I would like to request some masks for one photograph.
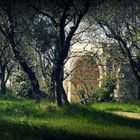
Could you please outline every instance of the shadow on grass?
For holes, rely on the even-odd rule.
[[[62,127],[56,128],[55,127],[55,123],[53,127],[48,127],[47,124],[33,125],[35,124],[28,124],[28,122],[22,123],[17,121],[15,122],[8,120],[3,119],[1,118],[7,117],[7,118],[12,116],[12,117],[16,119],[16,117],[22,117],[24,116],[28,118],[29,117],[36,118],[40,120],[44,119],[44,120],[48,121],[46,119],[54,121],[53,120],[54,117],[58,122],[59,120],[60,119],[69,119],[74,122],[76,117],[77,121],[84,118],[88,121],[89,125],[90,123],[98,125],[102,125],[105,127],[109,127],[112,125],[114,130],[116,125],[123,126],[128,126],[128,127],[140,130],[140,120],[118,116],[113,114],[101,111],[99,111],[95,109],[91,109],[90,107],[78,104],[74,104],[62,107],[59,108],[55,106],[51,106],[51,105],[46,108],[36,107],[38,105],[36,105],[31,102],[19,102],[13,101],[13,103],[3,103],[4,107],[0,107],[0,136],[0,140],[62,140],[74,140],[83,139],[88,140],[97,139],[101,139],[99,135],[86,134],[82,134],[77,132],[72,131],[68,129],[67,130]],[[107,140],[110,139],[115,139],[113,138],[102,138]],[[76,121],[75,124],[76,126]]]
[[[140,120],[132,118],[129,118],[121,116],[107,112],[101,111],[94,109],[90,109],[92,108],[83,105],[75,104],[70,105],[60,108],[52,106],[49,107],[49,109],[43,110],[41,108],[35,109],[34,106],[35,108],[34,104],[32,107],[30,103],[28,107],[27,104],[23,105],[18,104],[14,104],[14,105],[6,107],[7,108],[0,108],[0,112],[1,116],[0,117],[2,118],[6,116],[11,116],[15,117],[15,116],[19,117],[23,117],[24,116],[28,118],[29,117],[41,119],[45,119],[45,120],[49,119],[58,118],[59,121],[59,118],[64,118],[68,119],[77,118],[85,118],[91,123],[102,124],[106,126],[115,125],[126,126],[137,129],[140,129]]]
[[[1,119],[0,122],[0,140],[76,140],[80,139],[85,140],[93,140],[95,139],[100,140],[104,139],[105,140],[110,140],[115,139],[113,140],[118,140],[120,139],[108,138],[101,138],[94,135],[84,135],[70,132],[65,130],[61,128],[58,129],[54,128],[50,128],[46,126],[36,126],[25,124],[14,123],[12,122],[6,121]],[[128,140],[128,138],[126,139]],[[124,138],[123,140],[125,140]]]
[[[72,105],[65,107],[65,109],[69,115],[78,115],[83,116],[90,120],[90,121],[94,123],[94,122],[96,118],[97,122],[102,124],[110,126],[110,124],[115,125],[127,126],[132,128],[139,129],[140,129],[140,119],[130,118],[122,116],[118,116],[118,115],[103,111],[100,111],[95,109],[87,108],[86,106],[75,104],[76,105]]]

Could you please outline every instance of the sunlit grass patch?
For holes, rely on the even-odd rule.
[[[140,112],[140,105],[135,104],[123,103],[110,103],[112,102],[108,103],[104,102],[105,103],[93,103],[89,106],[92,108],[104,111],[120,111],[135,112]]]
[[[134,112],[139,110],[138,106],[122,104],[118,107],[116,103],[105,103],[97,104],[97,103],[90,105],[86,106],[79,104],[73,104],[62,107],[58,107],[54,104],[43,101],[37,104],[32,100],[18,99],[16,100],[1,100],[0,103],[0,140],[2,139],[13,140],[17,139],[18,140],[28,140],[32,139],[36,140],[57,139],[70,140],[83,138],[84,139],[105,139],[103,138],[110,139],[140,139],[140,121],[138,120],[122,117],[106,112],[109,107],[113,107],[114,110],[119,108],[120,109],[128,109],[130,106],[131,111],[134,107]]]

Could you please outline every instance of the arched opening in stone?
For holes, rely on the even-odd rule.
[[[95,60],[91,59],[90,56],[83,55],[83,56],[78,57],[75,61],[73,68],[75,68],[75,70],[71,73],[70,78],[70,79],[65,86],[67,85],[66,89],[69,97],[68,97],[70,101],[75,102],[76,102],[80,101],[80,97],[81,99],[84,93],[85,98],[90,98],[92,93],[94,92],[97,87],[99,87],[99,80],[100,76],[99,72],[99,68]],[[69,86],[71,87],[68,87]]]

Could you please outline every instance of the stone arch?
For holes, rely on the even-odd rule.
[[[75,66],[77,66],[78,64],[78,66],[72,74],[71,77],[72,87],[72,91],[71,98],[74,102],[75,101],[79,99],[78,93],[79,94],[78,92],[84,92],[87,97],[91,95],[94,90],[98,87],[99,87],[99,77],[100,79],[99,69],[97,64],[94,60],[94,62],[89,59],[91,58],[85,55],[83,56],[82,56],[75,62]]]
[[[76,43],[76,44],[72,46],[70,51],[69,56],[65,64],[64,71],[65,69],[65,76],[66,74],[66,73],[70,73],[68,77],[64,80],[63,84],[68,97],[68,100],[71,102],[75,101],[79,101],[78,97],[75,96],[75,99],[73,99],[73,95],[77,93],[74,90],[74,82],[73,78],[80,74],[76,74],[76,71],[78,71],[78,67],[77,66],[75,70],[76,63],[77,64],[82,64],[83,60],[87,60],[85,64],[83,66],[87,67],[87,70],[89,70],[89,72],[82,72],[84,73],[80,75],[84,75],[84,74],[89,76],[91,77],[89,78],[94,78],[91,80],[91,84],[93,80],[98,81],[97,84],[92,84],[94,85],[98,85],[96,87],[100,87],[101,85],[102,79],[106,72],[106,59],[102,57],[103,51],[103,47],[99,44],[98,43],[92,44],[89,43],[88,45],[84,43]],[[88,63],[89,56],[92,57],[93,63],[94,64],[91,64],[90,68],[88,68],[89,62]],[[94,72],[95,68],[96,68],[98,72],[97,76],[95,73],[97,72]],[[90,76],[91,75],[96,75],[97,77],[96,79],[95,76]],[[94,56],[95,53],[97,56],[97,58],[95,57]],[[79,66],[79,73],[81,69]],[[92,86],[93,90],[96,89]],[[91,73],[93,72],[94,74]],[[74,72],[73,70],[74,68]],[[71,72],[72,70],[72,74]],[[84,76],[86,77],[88,76]],[[94,60],[95,59],[97,60]],[[75,76],[74,75],[75,73]]]
[[[90,59],[90,56],[89,56],[85,54],[80,54],[80,55],[72,60],[71,61],[71,70],[73,67],[74,71],[70,74],[69,78],[64,81],[64,85],[65,89],[68,94],[68,97],[69,101],[75,102],[79,101],[80,98],[79,97],[78,92],[85,92],[85,96],[87,97],[90,96],[93,91],[100,86],[101,78],[101,69],[97,62]],[[72,63],[73,61],[73,65]]]

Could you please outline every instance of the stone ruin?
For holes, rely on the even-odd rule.
[[[77,43],[73,46],[72,46],[69,54],[69,58],[67,60],[65,64],[65,78],[63,84],[68,97],[69,102],[78,102],[80,99],[78,92],[82,92],[82,91],[86,92],[86,96],[90,96],[91,92],[95,90],[97,89],[95,88],[101,87],[102,80],[104,76],[108,73],[114,72],[116,76],[117,80],[117,82],[116,87],[114,91],[114,95],[113,95],[115,100],[124,101],[130,99],[134,99],[138,96],[136,95],[137,91],[137,84],[136,80],[128,63],[117,64],[115,67],[113,63],[112,63],[108,61],[108,58],[104,55],[104,49],[102,45],[97,43],[93,45],[94,44],[83,44]],[[90,53],[92,56],[94,57],[90,57]]]

